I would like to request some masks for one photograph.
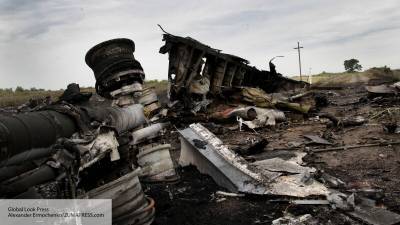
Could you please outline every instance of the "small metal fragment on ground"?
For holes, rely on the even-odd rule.
[[[308,214],[303,215],[295,217],[295,216],[289,214],[274,220],[272,222],[273,225],[294,225],[314,224],[316,225],[321,223],[315,218],[312,215]]]
[[[326,205],[330,204],[330,202],[326,200],[294,200],[290,201],[291,204],[300,205]]]
[[[221,198],[216,200],[217,203],[222,202],[228,200],[225,198]]]
[[[326,145],[332,145],[332,143],[328,141],[327,140],[315,135],[302,135],[306,138],[312,141],[310,142],[312,143]]]
[[[321,118],[326,118],[330,120],[336,128],[337,127],[341,127],[358,126],[366,123],[368,120],[361,116],[352,117],[344,118],[338,118],[335,116],[329,113],[320,113],[318,116]]]
[[[254,154],[263,152],[263,151],[265,147],[268,143],[268,140],[265,138],[261,136],[256,136],[253,138],[245,138],[236,144],[236,146],[231,148],[233,151],[238,153],[241,155],[252,155]]]
[[[345,183],[341,180],[324,172],[321,172],[320,175],[319,180],[322,180],[322,182],[332,188],[336,188],[345,186]]]
[[[291,141],[287,143],[288,148],[295,148],[299,147],[304,143],[295,141]]]
[[[400,215],[387,210],[384,208],[377,207],[371,206],[370,205],[366,203],[366,204],[362,201],[361,203],[355,206],[354,211],[348,212],[347,213],[352,216],[361,220],[369,224],[376,225],[388,225],[399,224],[400,222]]]
[[[292,151],[282,150],[272,150],[274,151],[269,151],[254,155],[250,156],[247,156],[246,159],[249,160],[255,161],[267,159],[276,158],[289,159],[297,156],[296,152]]]
[[[252,165],[264,169],[262,170],[267,170],[273,172],[281,172],[297,174],[306,173],[311,173],[317,171],[313,168],[305,167],[301,166],[295,162],[288,160],[284,160],[280,158],[271,158],[273,159],[268,159],[257,161],[251,164]]]
[[[242,197],[246,196],[244,194],[232,193],[221,191],[217,191],[216,194],[218,195],[232,197]]]
[[[349,195],[339,192],[335,190],[332,190],[330,194],[327,196],[327,200],[331,203],[332,208],[346,211],[350,211],[354,210],[355,204],[355,198],[354,194]]]
[[[383,84],[385,85],[371,86],[367,86],[365,87],[371,97],[382,96],[394,95],[398,93],[398,89],[397,89],[394,87],[387,85]]]

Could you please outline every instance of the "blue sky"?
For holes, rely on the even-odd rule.
[[[0,0],[0,87],[37,87],[49,89],[65,88],[68,83],[75,82],[83,86],[93,86],[95,82],[93,74],[84,61],[85,52],[95,44],[109,39],[123,37],[133,39],[136,44],[135,56],[141,63],[144,68],[147,79],[166,79],[168,62],[168,56],[157,53],[162,44],[162,33],[156,25],[160,24],[170,33],[182,36],[190,36],[224,52],[237,55],[249,60],[252,65],[262,69],[267,69],[269,59],[278,54],[286,57],[274,60],[278,71],[287,76],[298,75],[297,51],[293,49],[299,40],[303,48],[302,55],[303,73],[319,73],[323,71],[338,72],[343,71],[343,60],[357,57],[364,68],[387,65],[393,68],[400,68],[400,43],[397,39],[400,35],[400,1],[394,0],[368,1],[354,0],[338,1],[312,0],[295,1],[289,0],[255,0],[183,1],[171,0],[167,1],[155,0],[138,1],[134,0],[100,1],[94,0]]]

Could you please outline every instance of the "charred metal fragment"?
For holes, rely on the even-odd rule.
[[[361,199],[361,202],[354,207],[354,211],[346,212],[350,215],[365,222],[365,223],[375,225],[390,225],[399,224],[400,222],[400,215],[396,213],[390,211],[384,208],[375,206],[373,204],[372,206],[367,203],[367,199]]]
[[[189,128],[179,131],[181,135],[181,154],[179,162],[182,166],[195,165],[200,172],[210,175],[218,185],[226,188],[230,191],[235,193],[239,192],[262,195],[281,195],[303,197],[314,195],[326,195],[330,192],[326,187],[312,178],[311,174],[315,172],[315,168],[301,166],[301,159],[306,153],[299,153],[294,157],[288,160],[277,158],[263,160],[250,163],[243,158],[232,151],[218,138],[200,124],[191,124]],[[200,147],[198,143],[202,143]]]
[[[38,167],[38,166],[35,162],[31,161],[23,164],[22,165],[8,166],[0,168],[0,182],[2,182],[8,179],[10,179],[24,173],[34,169]]]
[[[117,107],[81,107],[87,114],[91,120],[102,122],[106,122],[106,126],[107,125],[114,128],[120,134],[139,126],[145,123],[146,121],[143,110],[143,106],[139,104],[135,104],[123,108]]]
[[[143,110],[143,106],[139,104],[135,104],[125,108],[115,107],[83,107],[79,109],[79,114],[75,120],[70,116],[51,110],[41,111],[15,115],[13,116],[0,116],[0,145],[1,149],[0,160],[3,161],[15,155],[34,148],[46,148],[53,144],[60,138],[65,137],[69,137],[76,132],[83,128],[88,129],[88,122],[93,121],[98,121],[114,128],[120,134],[141,125],[146,122]],[[91,120],[89,121],[79,121],[85,117]],[[58,110],[63,107],[61,106],[54,110],[64,111],[66,110]]]
[[[11,116],[0,116],[0,148],[1,146],[0,160],[4,160],[12,156],[30,149],[47,147],[55,143],[58,138],[65,137],[69,137],[78,130],[75,121],[68,116],[51,110],[47,110],[45,111],[41,111],[15,115]]]
[[[136,83],[142,84],[145,76],[142,66],[134,57],[135,45],[132,40],[124,38],[114,39],[103,42],[95,46],[88,51],[85,58],[86,64],[93,70],[96,80],[96,91],[100,96],[112,98],[110,92],[120,89],[124,86]]]
[[[54,153],[54,149],[50,147],[51,148],[37,148],[29,150],[13,156],[12,157],[0,162],[0,167],[7,167],[22,164],[32,160],[39,159],[44,157],[49,156],[53,153]]]
[[[210,94],[215,96],[220,94],[224,88],[236,87],[239,86],[258,87],[269,93],[284,90],[289,90],[297,88],[302,88],[308,84],[284,77],[280,74],[267,71],[263,71],[249,65],[248,60],[233,55],[222,53],[220,50],[214,49],[189,37],[185,38],[164,33],[163,38],[165,45],[159,49],[161,54],[169,53],[169,63],[168,78],[171,84],[171,91],[170,89],[171,100],[190,98],[188,95],[194,94],[188,88],[193,81],[202,78],[207,78],[210,83]]]
[[[169,125],[169,123],[159,123],[134,131],[131,136],[132,140],[130,144],[134,145],[140,143],[145,140],[148,139],[156,137],[165,127]]]
[[[142,167],[142,175],[147,182],[161,182],[176,181],[178,178],[175,171],[172,159],[171,158],[169,150],[170,150],[171,146],[170,144],[165,144],[161,145],[157,144],[148,144],[150,145],[143,146],[140,150],[137,156],[138,160],[138,164]]]
[[[88,92],[81,92],[80,89],[79,84],[73,83],[72,83],[68,85],[67,88],[59,98],[59,101],[65,101],[73,104],[82,102],[90,100],[89,99],[92,95],[92,93]]]
[[[155,211],[154,204],[154,200],[145,196],[138,178],[140,171],[141,170],[137,169],[117,179],[90,191],[78,197],[81,198],[112,199],[112,208],[113,224],[120,225],[132,224],[143,225],[151,224],[154,218]]]
[[[37,185],[37,184],[41,184],[57,177],[57,173],[56,169],[52,168],[52,167],[45,164],[30,174],[10,184],[6,185],[1,185],[0,188],[0,192],[2,197],[7,197],[9,198],[26,191],[31,187]]]

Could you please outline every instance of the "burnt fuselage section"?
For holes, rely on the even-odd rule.
[[[235,87],[258,87],[269,93],[281,91],[290,90],[297,88],[302,88],[308,84],[284,77],[280,74],[275,72],[260,70],[253,66],[250,66],[248,61],[240,57],[224,53],[219,50],[212,48],[189,37],[185,38],[168,34],[164,34],[163,39],[166,44],[159,49],[161,54],[169,53],[169,61],[168,78],[171,84],[170,91],[170,96],[171,100],[186,98],[191,95],[208,95],[217,96],[227,89]]]

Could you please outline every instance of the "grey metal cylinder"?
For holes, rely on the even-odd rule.
[[[141,125],[146,122],[146,118],[144,114],[143,106],[139,104],[135,104],[127,107],[85,107],[83,108],[88,114],[90,118],[99,121],[107,121],[107,125],[114,127],[119,134],[128,131]]]
[[[30,161],[21,165],[8,166],[0,168],[0,182],[2,182],[6,180],[19,175],[26,172],[34,169],[38,167],[39,166],[32,161]]]
[[[140,170],[139,168],[111,182],[90,191],[79,198],[111,199],[112,199],[112,206],[113,224],[115,225],[146,224],[151,224],[154,218],[154,200],[145,196],[141,187],[138,177]]]
[[[137,144],[145,140],[145,139],[157,136],[158,133],[169,124],[167,123],[159,123],[140,129],[136,131],[132,132],[132,140],[130,144],[135,145],[133,144]]]
[[[26,191],[31,187],[36,185],[41,184],[53,179],[57,176],[57,173],[55,169],[45,164],[44,164],[32,173],[20,179],[19,179],[12,183],[0,188],[0,194],[1,196],[12,197],[16,195]]]
[[[137,127],[145,123],[146,122],[146,118],[144,114],[143,106],[139,104],[135,104],[127,107],[121,108],[114,107],[113,110],[110,110],[110,115],[112,119],[112,123],[118,132],[119,133],[125,132]]]
[[[53,153],[55,153],[55,149],[51,148],[38,148],[36,149],[32,149],[18,154],[13,156],[12,157],[0,162],[0,167],[2,167],[7,166],[7,167],[16,165],[28,162],[29,161],[42,158],[50,155]]]
[[[172,145],[168,144],[158,145],[154,144],[150,144],[141,148],[137,156],[138,160],[138,164],[141,166],[143,171],[141,175],[145,178],[146,181],[153,182],[176,181],[178,178],[169,151]]]
[[[4,160],[12,156],[33,148],[42,148],[47,147],[55,143],[58,138],[65,137],[70,137],[73,133],[77,131],[77,127],[73,119],[66,115],[54,111],[46,110],[47,111],[42,111],[20,114],[9,116],[0,116],[0,161]]]

